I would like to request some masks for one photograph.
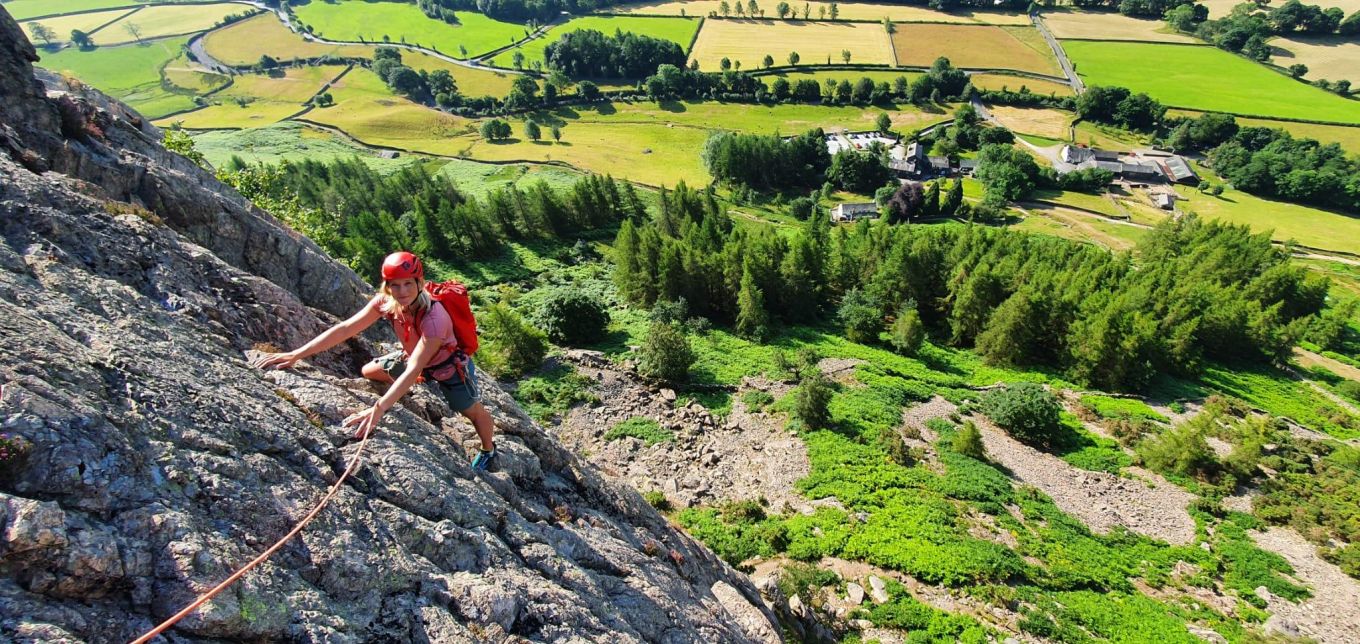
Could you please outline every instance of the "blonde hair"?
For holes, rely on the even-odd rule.
[[[381,299],[379,303],[380,310],[385,316],[396,317],[401,317],[409,313],[415,316],[430,310],[433,301],[425,287],[425,280],[417,277],[416,282],[418,294],[409,311],[405,310],[392,293],[387,280],[383,281],[378,290],[378,294]]]

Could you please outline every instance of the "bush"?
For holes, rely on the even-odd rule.
[[[925,328],[914,306],[903,307],[890,329],[890,342],[899,353],[906,356],[915,356],[920,349],[926,336]]]
[[[800,420],[807,429],[825,429],[830,427],[831,423],[829,404],[833,393],[831,383],[819,370],[813,369],[806,372],[799,387],[794,393],[794,413],[796,418]]]
[[[669,501],[661,491],[652,491],[644,492],[642,496],[647,502],[657,510],[661,512],[668,512],[673,508]]]
[[[1059,427],[1061,408],[1055,396],[1037,383],[1018,383],[987,392],[980,404],[982,412],[1018,440],[1033,444],[1046,445]]]
[[[581,289],[569,287],[559,287],[550,290],[533,313],[533,320],[537,326],[547,333],[549,339],[558,344],[577,346],[594,341],[602,337],[610,319],[606,306]]]
[[[1136,450],[1145,465],[1158,472],[1207,478],[1218,471],[1219,465],[1205,438],[1206,423],[1198,420],[1212,415],[1205,413],[1193,420],[1173,428],[1155,437],[1142,441]]]
[[[758,390],[753,390],[743,394],[741,399],[749,412],[754,413],[762,411],[767,407],[774,402],[773,396],[767,392]]]
[[[955,434],[951,442],[951,449],[960,454],[979,460],[986,460],[985,448],[982,442],[980,432],[975,423],[969,421]]]
[[[662,429],[655,419],[635,416],[614,425],[604,436],[605,440],[617,440],[628,437],[636,438],[642,441],[648,446],[663,442],[670,442],[674,437],[673,433]]]
[[[846,293],[838,310],[838,318],[845,328],[846,337],[853,342],[864,343],[874,342],[883,326],[881,308],[878,300],[864,290],[853,288]]]
[[[539,366],[542,362],[548,347],[546,334],[530,325],[508,305],[502,302],[491,306],[479,319],[482,333],[488,338],[485,346],[477,355],[484,360],[485,369],[498,377],[517,377]]]
[[[879,447],[885,451],[892,462],[904,467],[911,467],[916,460],[911,450],[905,443],[901,435],[895,428],[885,427],[880,429],[877,439]]]
[[[777,584],[780,590],[786,598],[798,597],[809,604],[814,606],[818,605],[816,598],[820,595],[823,588],[836,584],[841,580],[836,573],[808,563],[794,562],[782,568],[777,578]]]
[[[677,383],[687,381],[690,368],[696,360],[696,356],[685,334],[677,325],[659,322],[654,322],[650,328],[639,352],[639,371],[643,376],[670,383]]]

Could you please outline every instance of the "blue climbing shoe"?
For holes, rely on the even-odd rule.
[[[471,465],[473,470],[478,471],[486,471],[499,452],[494,448],[490,451],[480,450],[473,459]]]

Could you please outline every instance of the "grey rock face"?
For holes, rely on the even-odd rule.
[[[294,346],[359,305],[367,289],[355,276],[198,169],[157,147],[155,133],[127,108],[77,95],[49,99],[32,80],[32,50],[8,14],[0,10],[0,282],[0,431],[31,441],[29,454],[0,464],[0,641],[127,641],[173,613],[287,532],[336,480],[355,450],[339,420],[376,399],[377,389],[352,375],[374,349],[361,340],[292,371],[261,373],[244,362],[257,342]],[[424,642],[777,642],[779,629],[751,583],[664,520],[634,490],[608,482],[542,432],[488,376],[482,393],[495,419],[503,456],[491,473],[474,473],[466,463],[475,433],[434,395],[419,388],[386,416],[356,472],[317,519],[274,557],[171,631],[175,641]],[[63,128],[61,110],[100,125],[103,138]]]

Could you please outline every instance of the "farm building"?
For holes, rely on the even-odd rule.
[[[1169,156],[1159,162],[1164,173],[1171,182],[1192,185],[1197,184],[1199,180],[1197,176],[1186,159],[1180,156]]]
[[[935,171],[931,162],[931,158],[927,156],[927,149],[918,142],[912,142],[906,148],[904,159],[890,159],[889,168],[901,178],[916,179],[925,178],[933,175]]]
[[[877,205],[871,202],[865,203],[842,203],[835,206],[831,213],[831,221],[836,222],[852,222],[862,218],[870,218],[878,216],[878,209]]]
[[[1090,162],[1114,162],[1119,160],[1119,153],[1112,151],[1101,150],[1068,144],[1063,146],[1060,152],[1060,158],[1065,162],[1077,165]]]
[[[1155,205],[1164,210],[1174,210],[1176,197],[1174,193],[1160,192],[1152,193],[1151,197]]]

